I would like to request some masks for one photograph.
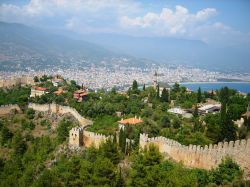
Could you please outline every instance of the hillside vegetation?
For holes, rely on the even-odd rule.
[[[212,186],[220,185],[245,186],[250,185],[249,181],[243,180],[244,172],[231,158],[226,158],[217,168],[210,171],[199,169],[192,169],[170,160],[164,160],[157,147],[151,146],[143,151],[138,147],[139,133],[146,133],[150,136],[164,136],[178,141],[186,145],[190,144],[205,145],[225,140],[230,141],[249,137],[250,124],[248,120],[240,129],[231,122],[240,118],[245,111],[250,100],[250,95],[245,97],[240,95],[234,90],[224,88],[213,94],[200,91],[186,94],[186,89],[175,84],[172,89],[171,93],[165,92],[160,96],[158,90],[150,87],[139,90],[136,80],[127,93],[119,93],[114,89],[109,92],[100,91],[96,93],[89,91],[88,98],[80,103],[73,99],[73,92],[80,88],[74,81],[68,82],[64,81],[60,84],[66,92],[57,97],[53,92],[58,89],[51,84],[51,77],[44,76],[36,79],[38,85],[48,88],[48,94],[34,98],[29,98],[29,87],[17,87],[0,90],[0,101],[2,105],[10,103],[20,105],[22,110],[19,114],[15,110],[8,115],[1,117],[0,124],[0,186],[6,187],[11,186],[128,186]],[[76,109],[82,115],[90,118],[95,122],[88,130],[108,135],[114,135],[118,129],[118,122],[121,118],[116,115],[117,110],[121,112],[124,118],[139,116],[145,121],[138,126],[125,128],[118,136],[103,143],[98,149],[94,147],[84,148],[74,151],[67,147],[69,131],[72,127],[77,126],[77,122],[70,116],[56,116],[51,114],[38,112],[27,108],[28,101],[42,104],[55,102],[62,105],[68,105]],[[188,108],[194,106],[199,102],[204,102],[209,97],[222,103],[221,113],[199,116],[194,109],[193,118],[187,119],[180,116],[171,114],[167,110],[173,105],[169,100],[174,100],[180,106]],[[125,138],[133,139],[134,143],[126,146]]]

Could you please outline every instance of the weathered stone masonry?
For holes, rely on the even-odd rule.
[[[68,106],[64,106],[53,103],[51,104],[41,104],[29,103],[28,108],[31,108],[36,111],[45,112],[49,112],[59,114],[64,114],[69,113],[77,119],[80,125],[81,126],[86,127],[84,126],[92,125],[93,122],[92,121],[85,118],[80,115],[77,111],[77,110]]]
[[[87,131],[82,127],[75,127],[77,128],[72,128],[69,133],[69,145],[73,147],[80,147],[82,146],[87,147],[91,147],[92,145],[96,147],[99,147],[101,143],[106,141],[111,136],[107,136],[100,134],[99,134],[92,132]]]
[[[169,157],[178,162],[182,162],[185,166],[198,168],[209,169],[215,168],[221,161],[227,155],[233,158],[241,167],[245,172],[248,176],[250,173],[250,139],[246,140],[238,140],[234,142],[233,141],[221,143],[216,144],[202,147],[198,145],[191,145],[187,146],[183,145],[176,141],[163,137],[158,137],[150,138],[145,134],[140,134],[140,147],[144,148],[152,144],[156,145],[161,153],[167,157]]]
[[[11,104],[7,105],[4,105],[0,106],[0,116],[3,116],[8,114],[13,110],[19,111],[20,112],[21,111],[20,107],[16,104],[13,105]]]
[[[81,116],[75,109],[68,106],[64,106],[53,103],[51,104],[41,104],[29,103],[28,107],[34,109],[32,110],[43,112],[47,112],[59,114],[64,114],[69,113],[77,119],[80,125],[80,127],[76,127],[71,129],[69,133],[69,145],[75,147],[80,147],[82,146],[89,147],[92,145],[99,147],[100,144],[108,139],[109,137],[84,130],[84,128],[88,126],[93,124],[93,122]]]
[[[144,148],[152,144],[156,145],[159,149],[159,150],[166,158],[170,158],[178,162],[182,162],[185,166],[198,168],[209,169],[216,168],[223,158],[228,155],[234,159],[241,167],[245,172],[248,177],[250,174],[250,139],[246,140],[240,140],[215,144],[216,145],[211,145],[202,147],[198,145],[191,145],[187,146],[183,145],[176,141],[163,137],[156,137],[150,138],[145,134],[140,134],[140,147]],[[76,127],[70,130],[69,135],[69,145],[75,147],[82,147],[80,146],[89,147],[92,145],[99,147],[100,143],[105,141],[110,137],[95,133],[84,130],[85,127],[92,124],[92,121],[86,119],[81,116],[76,110],[71,108],[67,106],[63,106],[54,104],[41,105],[29,103],[29,108],[33,108],[34,110],[61,114],[70,113],[79,121],[81,127]]]

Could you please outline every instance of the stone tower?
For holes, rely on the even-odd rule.
[[[79,147],[83,145],[83,127],[75,127],[77,128],[72,128],[69,133],[69,144],[70,146]]]

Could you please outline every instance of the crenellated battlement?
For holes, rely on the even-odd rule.
[[[102,139],[107,139],[111,137],[112,136],[106,136],[102,134],[97,133],[88,131],[84,131],[84,136],[87,136],[91,138]]]
[[[112,138],[112,136],[107,136],[100,134],[88,131],[84,131],[83,134],[83,142],[85,147],[96,146],[94,147],[99,147],[101,144],[102,143],[106,141],[110,138]]]
[[[75,127],[71,129],[69,133],[69,145],[73,147],[79,147],[83,146],[88,147],[92,146],[99,147],[101,143],[106,141],[107,139],[112,138],[111,136],[107,136],[100,134],[84,130],[84,127]]]
[[[29,103],[28,107],[33,109],[37,111],[43,112],[47,112],[59,114],[64,114],[69,113],[76,118],[81,126],[85,127],[89,125],[92,125],[93,123],[92,121],[85,118],[78,113],[77,110],[68,106],[64,106],[53,103],[51,104],[43,104]]]
[[[158,147],[160,152],[166,155],[179,162],[183,162],[184,165],[191,167],[195,167],[199,168],[210,169],[216,167],[221,161],[225,156],[229,156],[233,158],[246,172],[250,173],[250,156],[249,158],[250,150],[250,139],[246,140],[239,140],[227,142],[219,142],[218,144],[214,144],[206,145],[203,147],[199,145],[191,145],[187,146],[183,145],[176,141],[163,137],[156,137],[150,138],[145,134],[140,134],[140,147],[144,148],[150,144],[154,144]]]

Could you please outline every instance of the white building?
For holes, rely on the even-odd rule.
[[[172,108],[167,111],[170,113],[182,115],[186,113],[187,112],[182,109],[178,107],[174,107],[176,108]]]
[[[215,113],[220,111],[221,107],[221,104],[206,104],[208,105],[204,105],[198,108],[198,111],[203,114],[211,113]]]
[[[172,108],[168,110],[168,112],[173,114],[180,115],[185,118],[191,118],[194,116],[190,113],[189,113],[186,111],[178,107],[174,107],[176,108]]]
[[[45,94],[47,89],[45,88],[40,87],[36,86],[32,86],[31,88],[31,92],[30,97],[37,97],[38,96],[39,97]]]

